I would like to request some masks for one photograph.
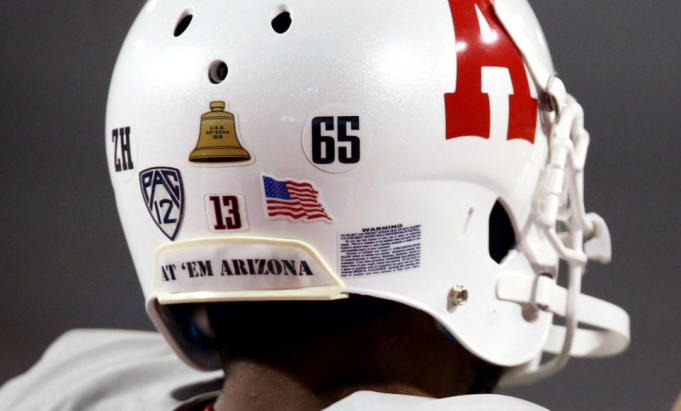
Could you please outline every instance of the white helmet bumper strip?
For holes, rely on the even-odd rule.
[[[201,302],[264,300],[325,300],[343,298],[344,285],[314,249],[301,241],[251,237],[233,237],[227,238],[200,239],[170,244],[160,247],[157,252],[154,273],[155,291],[161,304]]]

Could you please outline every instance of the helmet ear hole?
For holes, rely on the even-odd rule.
[[[226,78],[228,74],[228,66],[224,61],[218,60],[213,62],[210,66],[208,76],[209,74],[209,80],[214,84],[219,84],[223,82]]]
[[[510,251],[516,247],[516,237],[514,228],[508,212],[501,201],[497,201],[494,206],[490,214],[489,223],[489,253],[491,258],[496,262],[500,264]]]

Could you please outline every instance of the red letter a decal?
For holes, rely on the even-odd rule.
[[[451,139],[464,136],[477,136],[490,139],[491,115],[499,115],[503,113],[491,113],[490,92],[483,92],[483,67],[499,67],[507,69],[510,75],[513,91],[508,97],[509,119],[507,139],[522,139],[534,143],[538,103],[530,94],[530,86],[521,54],[499,21],[492,8],[490,0],[449,0],[455,30],[457,53],[457,78],[456,93],[445,93],[446,127],[446,138]],[[483,21],[479,21],[478,12],[482,17]]]

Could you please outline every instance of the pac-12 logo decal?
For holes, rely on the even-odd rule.
[[[449,0],[450,7],[455,29],[457,56],[457,83],[455,92],[445,94],[446,125],[446,138],[450,139],[466,136],[476,136],[489,139],[495,131],[501,135],[505,129],[505,139],[522,139],[534,144],[537,118],[538,100],[532,97],[530,85],[521,54],[495,14],[491,0]],[[508,124],[495,124],[498,119],[508,118]]]
[[[167,167],[158,167],[145,170],[140,173],[140,183],[143,197],[148,210],[152,218],[156,224],[167,237],[172,241],[176,238],[182,222],[184,207],[184,190],[181,175],[179,170]]]

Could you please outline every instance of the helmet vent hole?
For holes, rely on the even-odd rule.
[[[174,32],[174,36],[177,37],[181,36],[187,29],[190,25],[192,21],[193,17],[191,10],[186,10],[181,17],[178,22],[175,28]]]
[[[274,31],[279,34],[283,34],[288,31],[292,24],[292,20],[290,12],[285,10],[280,11],[273,19],[271,24]]]
[[[209,80],[214,84],[219,84],[223,82],[226,78],[228,74],[228,66],[224,61],[218,60],[211,64],[208,75],[209,75]]]
[[[489,253],[491,258],[496,262],[500,264],[510,251],[516,247],[516,237],[514,228],[508,212],[501,202],[497,201],[490,214],[489,225]]]

